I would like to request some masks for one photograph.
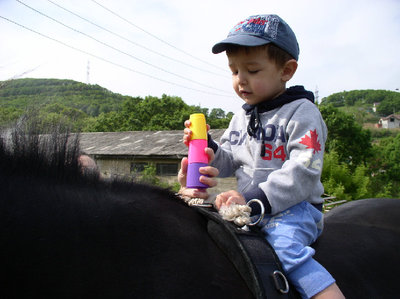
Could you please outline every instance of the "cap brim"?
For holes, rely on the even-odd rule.
[[[251,47],[254,46],[259,46],[267,44],[271,42],[267,40],[266,39],[251,35],[233,35],[216,44],[212,47],[212,53],[217,54],[222,52],[226,50],[229,46],[230,45],[247,46]]]

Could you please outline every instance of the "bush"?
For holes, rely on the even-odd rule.
[[[325,154],[322,176],[321,180],[325,188],[325,192],[341,200],[355,200],[372,196],[369,187],[370,187],[371,182],[367,167],[360,165],[355,168],[354,171],[350,169],[346,163],[340,162],[338,154],[334,151]]]

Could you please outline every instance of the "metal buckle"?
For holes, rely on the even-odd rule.
[[[260,216],[257,220],[257,221],[247,224],[247,226],[254,226],[261,222],[264,217],[265,211],[264,205],[263,204],[261,200],[257,199],[252,199],[246,203],[249,207],[251,203],[258,203],[260,205],[261,211]]]
[[[276,289],[283,294],[287,294],[289,291],[289,284],[286,278],[286,277],[281,271],[275,270],[273,273],[273,278],[275,285]],[[281,286],[280,280],[284,282],[284,290]]]

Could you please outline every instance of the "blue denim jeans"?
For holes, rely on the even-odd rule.
[[[266,215],[260,225],[268,241],[275,250],[280,260],[289,280],[301,294],[302,298],[309,298],[323,290],[336,281],[325,268],[312,258],[315,252],[310,246],[318,237],[321,234],[323,225],[323,214],[311,204],[307,202],[302,202],[286,210],[274,215]]]

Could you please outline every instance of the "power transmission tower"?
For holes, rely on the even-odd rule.
[[[90,62],[88,59],[87,64],[87,74],[86,72],[87,78],[86,78],[87,80],[87,84],[90,84]]]
[[[319,92],[318,87],[317,85],[314,93],[315,97],[315,102],[318,103],[319,103]]]

